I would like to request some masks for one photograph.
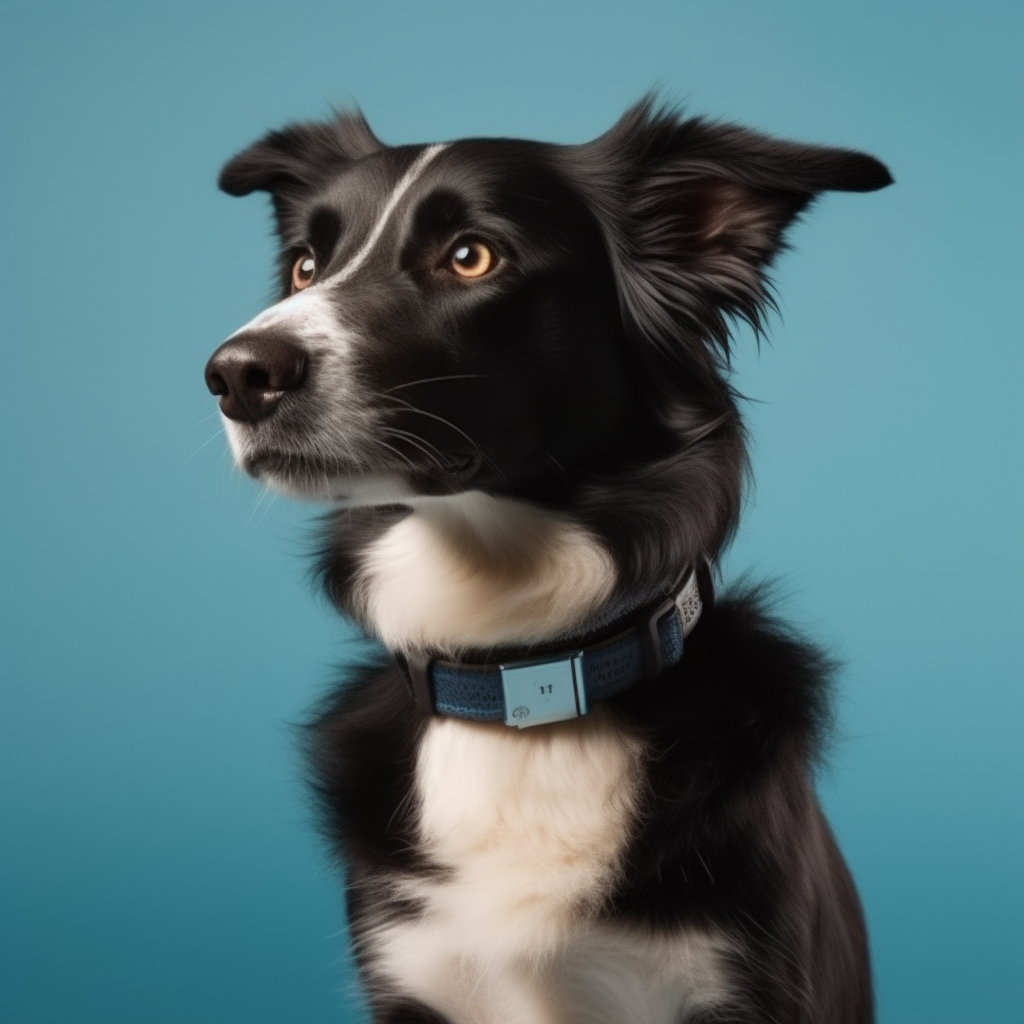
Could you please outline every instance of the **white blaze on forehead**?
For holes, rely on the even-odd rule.
[[[286,325],[298,332],[304,340],[315,340],[318,336],[328,341],[337,340],[341,326],[336,323],[336,315],[318,285],[339,283],[351,277],[365,262],[384,231],[388,221],[398,204],[411,186],[437,154],[447,147],[443,143],[428,147],[419,155],[395,186],[365,242],[346,265],[334,274],[288,297],[264,310],[234,333],[231,337],[246,332],[276,326]]]
[[[267,308],[236,331],[231,337],[250,331],[262,330],[274,326],[286,325],[307,340],[315,340],[320,337],[329,338],[340,331],[334,312],[322,293],[307,289],[296,293]]]
[[[426,167],[446,146],[442,144],[428,146],[415,160],[396,185],[365,242],[345,267],[319,283],[324,284],[341,282],[351,277],[366,260],[381,236],[391,215],[404,195]]]

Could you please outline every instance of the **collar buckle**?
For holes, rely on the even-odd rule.
[[[535,662],[518,662],[500,666],[504,698],[505,724],[521,728],[574,719],[587,713],[582,650],[547,660]]]

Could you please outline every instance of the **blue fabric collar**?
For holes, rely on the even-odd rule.
[[[655,607],[646,609],[627,627],[611,637],[590,646],[565,650],[541,658],[506,662],[496,665],[455,663],[441,660],[398,657],[418,703],[432,713],[477,721],[501,722],[522,728],[575,718],[585,714],[592,703],[615,695],[681,661],[685,638],[696,625],[703,607],[697,572],[689,569],[678,592]]]

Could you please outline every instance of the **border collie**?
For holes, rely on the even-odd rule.
[[[863,1024],[873,1016],[864,924],[857,895],[813,792],[812,771],[828,712],[829,659],[770,616],[763,594],[749,588],[713,600],[716,564],[737,523],[747,462],[744,432],[728,373],[729,325],[739,318],[759,330],[771,300],[766,274],[790,224],[823,190],[875,191],[892,181],[883,164],[860,152],[783,142],[741,128],[677,114],[646,99],[589,144],[561,145],[501,138],[387,147],[356,114],[272,132],[226,164],[219,183],[228,194],[270,193],[280,239],[280,299],[220,345],[205,369],[239,467],[276,490],[332,503],[323,531],[321,578],[333,602],[381,643],[381,656],[361,666],[310,724],[309,750],[329,836],[345,866],[353,946],[375,1022],[494,1024],[744,1022]]]

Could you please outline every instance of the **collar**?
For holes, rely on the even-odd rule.
[[[635,614],[623,629],[599,642],[525,660],[511,660],[498,664],[468,664],[414,656],[396,656],[418,704],[429,713],[478,721],[494,721],[521,728],[577,718],[585,714],[593,702],[614,696],[682,661],[685,639],[697,624],[704,606],[698,577],[710,589],[710,575],[690,568],[685,572],[676,594]]]

